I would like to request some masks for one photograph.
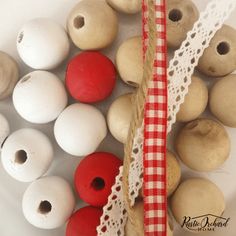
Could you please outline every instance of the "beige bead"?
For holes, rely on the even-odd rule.
[[[210,96],[209,103],[211,112],[225,125],[236,128],[236,75],[232,74],[219,80],[213,87],[210,92]]]
[[[225,208],[225,202],[223,194],[219,188],[215,184],[208,180],[200,178],[193,178],[185,181],[180,185],[176,191],[171,199],[171,209],[174,216],[177,222],[182,225],[184,221],[184,217],[190,217],[192,218],[205,215],[212,214],[217,216],[221,216]],[[212,222],[212,219],[209,221]],[[183,228],[186,229],[186,227]]]
[[[103,0],[83,0],[76,5],[72,10],[68,18],[67,25],[70,36],[75,45],[81,49],[86,50],[94,50],[104,48],[110,45],[115,39],[117,35],[118,31],[118,20],[116,14],[112,8]]]
[[[19,78],[19,69],[17,64],[14,59],[7,54],[1,51],[0,52],[0,100],[4,99],[8,97],[12,94],[14,88]]]
[[[169,151],[167,151],[167,156],[166,154],[167,162],[167,195],[169,196],[174,192],[178,185],[181,177],[181,169],[179,163],[174,155],[174,154]]]
[[[167,3],[167,39],[168,46],[172,48],[178,48],[181,44],[186,38],[187,34],[188,31],[191,30],[194,24],[197,20],[199,16],[199,13],[197,8],[194,3],[190,0],[168,0]]]
[[[124,0],[107,0],[107,3],[116,10],[123,13],[130,14],[134,14],[140,12],[142,7],[142,0],[128,0],[130,1]]]
[[[138,202],[137,202],[134,207],[135,217],[136,215],[135,219],[137,223],[137,226],[134,227],[130,220],[131,219],[128,219],[125,227],[125,236],[144,236],[144,206],[142,201]],[[170,223],[168,219],[167,226],[167,236],[173,236],[173,230],[170,226]]]
[[[134,207],[135,217],[136,215],[135,219],[137,223],[137,225],[135,228],[129,219],[128,218],[127,223],[125,227],[125,236],[143,236],[144,234],[144,211],[143,206],[144,208],[143,201],[139,201],[141,202],[137,202]]]
[[[129,39],[123,42],[119,48],[116,55],[116,63],[118,71],[122,80],[126,83],[132,86],[137,87],[139,86],[142,80],[143,72],[143,66],[142,45],[142,40],[141,36],[137,36]]]
[[[132,116],[132,94],[129,93],[121,96],[116,99],[111,105],[108,111],[107,120],[108,126],[111,133],[119,142],[124,143],[126,142],[128,134],[130,124]]]
[[[198,66],[198,70],[205,74],[209,76],[217,77],[218,76],[224,76],[231,73],[232,72],[236,69],[236,30],[230,26],[224,25],[215,35],[211,41],[209,46],[204,52],[203,56],[200,58]]]
[[[207,105],[208,101],[208,90],[204,82],[199,78],[195,76],[192,77],[192,82],[188,89],[188,93],[185,97],[184,103],[180,105],[180,109],[177,115],[177,121],[184,122],[192,121],[193,120],[198,118],[204,111]]]
[[[226,160],[229,156],[230,150],[230,140],[228,135],[224,127],[218,123],[212,120],[208,119],[198,119],[187,124],[180,132],[177,137],[175,145],[176,146],[176,150],[179,156],[184,163],[186,165],[190,168],[197,171],[211,171],[216,169],[220,167]]]

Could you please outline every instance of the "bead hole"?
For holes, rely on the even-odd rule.
[[[183,16],[182,12],[178,9],[172,9],[169,13],[169,19],[174,22],[177,22],[181,20]]]
[[[15,163],[22,165],[23,164],[26,162],[28,157],[27,158],[27,154],[24,150],[20,150],[16,152],[15,155]]]
[[[51,213],[52,207],[52,206],[50,202],[45,200],[46,201],[41,201],[41,202],[38,208],[38,212],[41,214],[45,214],[44,215],[49,213],[50,211]]]
[[[74,20],[74,26],[76,29],[80,29],[85,25],[85,21],[83,16],[77,16]]]
[[[21,43],[23,39],[24,35],[24,32],[21,32],[18,37],[18,43]]]
[[[101,178],[100,177],[96,177],[95,180],[94,178],[91,184],[92,188],[96,190],[100,190],[104,189],[105,185],[105,181]]]
[[[29,80],[31,77],[32,76],[29,75],[25,76],[23,79],[22,77],[21,83],[23,83]]]
[[[230,45],[226,42],[222,42],[218,44],[217,48],[217,52],[221,55],[225,55],[229,53],[230,49]]]

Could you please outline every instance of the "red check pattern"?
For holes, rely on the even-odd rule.
[[[144,147],[143,149],[144,153],[143,157],[144,171],[144,212],[145,236],[166,236],[167,206],[166,181],[166,145],[167,123],[167,56],[166,33],[166,6],[165,0],[155,0],[156,16],[157,43],[156,46],[156,58],[154,65],[153,81],[150,82],[145,108],[144,127]],[[143,49],[145,54],[148,42],[147,18],[148,14],[146,1],[144,0],[143,5]]]

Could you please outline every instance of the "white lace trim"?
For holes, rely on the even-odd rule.
[[[184,98],[188,91],[188,88],[191,83],[191,77],[198,62],[205,49],[209,46],[210,41],[215,34],[217,30],[221,28],[224,22],[232,12],[236,5],[236,0],[214,0],[209,3],[205,11],[200,14],[200,18],[195,24],[192,30],[188,33],[187,38],[182,44],[179,50],[176,51],[174,57],[170,62],[168,70],[168,132],[170,132],[172,127],[176,120],[176,115],[179,111],[180,105],[184,102]],[[123,167],[121,167],[119,175],[116,178],[116,182],[112,188],[112,192],[108,199],[108,203],[103,209],[103,214],[101,218],[101,224],[97,228],[98,236],[109,236],[124,235],[124,228],[127,218],[127,214],[125,210],[125,205],[123,200],[122,179]],[[135,200],[139,193],[143,181],[142,177],[143,167],[142,154],[143,132],[143,124],[142,127],[138,130],[134,141],[131,166],[129,178],[130,185],[129,192],[131,203],[134,204]]]
[[[209,45],[212,38],[215,34],[222,26],[224,22],[235,8],[236,4],[236,0],[214,0],[209,3],[205,11],[201,13],[198,21],[194,25],[193,29],[189,32],[188,32],[186,40],[182,43],[181,48],[175,51],[174,58],[170,61],[168,71],[168,123],[167,132],[170,133],[172,126],[176,121],[176,116],[180,108],[180,106],[184,101],[185,96],[188,92],[188,88],[191,83],[191,78],[195,68],[196,67],[201,56],[203,55],[204,51]]]

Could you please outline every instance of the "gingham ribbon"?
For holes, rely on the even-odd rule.
[[[167,121],[167,56],[166,33],[166,11],[165,0],[155,0],[156,18],[157,41],[156,50],[156,59],[154,63],[153,81],[150,82],[148,92],[145,108],[144,127],[144,147],[143,149],[144,153],[143,157],[144,171],[144,214],[145,236],[166,236],[167,205],[166,184],[166,143]],[[148,13],[146,4],[144,0],[143,5],[143,26],[144,54],[145,52],[148,41],[147,22]]]

